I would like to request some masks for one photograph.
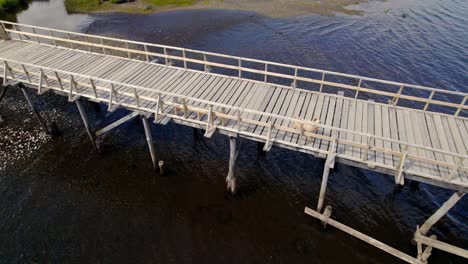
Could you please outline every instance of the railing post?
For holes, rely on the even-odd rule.
[[[292,85],[293,88],[296,88],[297,86],[298,69],[296,66],[295,68],[294,77]]]
[[[56,71],[54,71],[56,78],[60,88],[62,91],[64,90],[63,85],[61,79]]]
[[[101,38],[99,38],[99,40],[103,54],[104,55],[106,55],[105,46],[104,48],[103,39]]]
[[[57,45],[56,41],[55,36],[52,30],[48,31],[50,32],[51,36],[53,39],[54,46],[58,46]]]
[[[425,112],[429,106],[435,93],[435,90],[433,90],[430,95],[427,102],[426,102],[425,106],[423,110]]]
[[[182,102],[184,114],[183,112],[184,116],[184,118],[187,119],[188,117],[188,109],[186,103],[186,99],[184,98],[182,98]]]
[[[21,66],[27,78],[29,83],[32,83],[29,73],[26,69],[24,65],[22,63]]]
[[[127,53],[128,59],[131,59],[131,55],[129,51],[128,43],[125,41],[125,47],[127,51]]]
[[[265,63],[265,67],[264,80],[265,84],[267,82],[268,74],[267,75],[268,71],[268,63]]]
[[[237,131],[239,132],[241,131],[242,123],[242,114],[240,109],[238,109],[237,114]]]
[[[7,62],[5,60],[4,62],[4,77],[3,75],[4,84],[8,83],[7,82],[8,73],[10,74],[13,79],[15,79],[15,77],[14,73],[13,73],[11,68]]]
[[[35,35],[35,36],[37,43],[40,43],[40,41],[37,34],[36,29],[35,27],[32,27],[33,32]]]
[[[169,64],[167,50],[164,46],[163,51],[164,49],[165,60],[165,64],[168,65]]]
[[[137,92],[137,89],[135,88],[133,89],[135,100],[136,100],[136,104],[139,109],[140,107],[140,100],[139,96]]]
[[[359,79],[359,80],[355,96],[355,99],[357,99],[359,94],[362,82],[362,79]]]
[[[186,53],[186,52],[184,48],[183,51],[183,55],[184,61],[183,59],[184,67],[186,70],[187,68]]]
[[[92,88],[93,90],[94,95],[96,99],[98,98],[97,91],[96,92],[96,87],[93,80],[90,78],[89,80]]]
[[[88,43],[87,47],[89,52],[91,52],[91,45],[89,45],[90,43],[88,36],[85,36],[85,42]],[[54,41],[55,43],[55,40]]]
[[[239,56],[238,60],[239,74],[239,76],[237,77],[242,78],[242,60]]]
[[[398,92],[397,93],[396,97],[393,98],[393,105],[396,106],[397,106],[399,100],[404,88],[404,85],[401,85]]]
[[[73,44],[71,41],[71,38],[69,33],[67,33],[67,37],[70,42],[70,46],[73,50],[74,49]]]
[[[319,92],[321,93],[323,89],[323,83],[325,79],[325,72],[322,72],[322,76],[320,88]]]
[[[3,40],[7,40],[11,39],[4,25],[4,23],[1,23],[0,26],[0,36]],[[20,37],[21,40],[21,35],[19,35]],[[15,26],[14,24],[13,26]]]
[[[468,95],[466,96],[465,96],[457,110],[455,114],[455,116],[458,116],[462,109],[465,105],[468,99]]]
[[[144,45],[144,47],[146,59],[147,62],[150,62],[147,45]]]

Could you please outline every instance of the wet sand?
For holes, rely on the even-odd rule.
[[[172,10],[203,9],[236,10],[249,11],[256,12],[263,15],[271,17],[286,17],[310,14],[333,15],[336,13],[341,13],[353,15],[357,15],[362,14],[362,11],[354,10],[347,6],[368,2],[373,0],[327,0],[323,1],[315,0],[222,0],[200,1],[190,6],[168,6],[164,7],[160,6],[154,6],[141,0],[122,4],[106,5],[93,12],[112,12],[135,13],[153,13]]]

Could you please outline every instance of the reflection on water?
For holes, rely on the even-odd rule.
[[[89,18],[89,16],[85,14],[67,14],[64,4],[64,0],[51,0],[47,1],[33,1],[30,5],[28,9],[16,15],[19,23],[22,23],[47,27],[58,29],[75,31],[86,25]]]
[[[275,148],[265,157],[256,155],[256,145],[247,141],[242,143],[236,170],[240,183],[240,195],[235,197],[226,196],[224,178],[227,170],[228,146],[225,136],[218,136],[195,143],[190,129],[173,125],[152,127],[159,158],[168,164],[168,177],[153,178],[141,123],[134,121],[113,132],[104,142],[105,154],[94,155],[73,105],[66,104],[66,98],[58,98],[64,102],[57,107],[75,121],[74,130],[64,132],[63,137],[52,142],[18,173],[11,171],[0,186],[0,197],[6,197],[0,208],[0,241],[0,260],[3,255],[8,262],[111,262],[202,263],[397,263],[394,258],[367,246],[334,229],[323,232],[317,223],[302,213],[304,206],[314,206],[318,194],[323,166],[322,161],[300,153]],[[271,19],[246,12],[224,11],[179,11],[150,15],[111,14],[83,16],[64,16],[59,20],[48,19],[41,3],[33,3],[32,8],[19,16],[21,22],[82,30],[86,32],[122,37],[270,60],[443,88],[467,91],[467,27],[468,2],[461,0],[439,1],[394,0],[355,6],[366,11],[365,15],[328,17],[312,15],[282,19]],[[326,201],[334,207],[334,218],[413,255],[416,248],[409,242],[414,231],[451,193],[422,184],[417,188],[394,188],[393,178],[338,164],[330,178]],[[467,246],[468,201],[464,199],[432,231],[442,240]],[[430,263],[464,263],[461,259],[434,250]],[[91,115],[91,120],[95,123],[105,120],[105,112]]]

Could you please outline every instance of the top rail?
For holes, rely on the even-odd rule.
[[[386,101],[395,106],[410,108],[447,114],[464,117],[468,116],[468,93],[378,79],[355,75],[261,60],[170,46],[87,34],[4,21],[0,21],[1,28],[9,34],[11,38],[51,45],[68,47],[90,52],[95,52],[137,60],[154,61],[161,59],[161,63],[177,67],[194,69],[247,79],[298,89],[312,90],[336,94],[336,91],[348,91],[345,96],[357,99],[361,96],[366,99],[374,99],[380,101]]]

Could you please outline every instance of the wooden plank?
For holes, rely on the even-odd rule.
[[[297,90],[293,90],[289,92],[290,98],[287,102],[287,107],[284,107],[281,112],[281,115],[287,117],[293,117],[301,92]],[[272,137],[279,139],[277,140],[284,140],[285,137],[287,133],[284,131],[280,131],[278,130],[276,134]],[[290,127],[290,121],[282,119],[281,121],[275,124],[281,126]]]
[[[317,97],[317,95],[313,95],[309,104],[309,107],[304,118],[304,119],[308,121],[311,121],[315,118],[320,118],[321,113],[324,103],[325,99],[325,95],[320,93]],[[312,138],[304,137],[304,142],[300,142],[300,144],[308,145],[309,144],[313,144],[314,142],[314,138]],[[328,105],[328,100],[327,103]]]
[[[304,119],[309,109],[309,107],[312,107],[312,110],[315,106],[315,101],[317,100],[318,96],[316,93],[314,99],[314,94],[308,93],[305,96],[303,106],[302,104],[300,108],[296,117],[297,118],[299,117]],[[291,142],[298,144],[305,140],[298,134],[294,134],[292,137]]]
[[[441,135],[440,136],[437,132],[438,130],[434,121],[433,115],[431,114],[426,114],[426,121],[428,128],[431,141],[433,147],[439,149],[443,149],[441,142],[441,137],[445,136],[445,134]],[[449,162],[451,163],[454,161],[452,160],[449,155],[446,159],[445,155],[444,155],[440,153],[436,152],[434,153],[436,160]],[[443,175],[448,175],[449,171],[446,167],[443,166],[439,166],[439,170],[442,176]]]
[[[353,131],[354,131],[356,116],[356,107],[357,101],[355,100],[350,101],[350,102],[348,114],[346,118],[348,119],[347,123],[347,127],[346,129]],[[356,157],[353,147],[346,145],[345,148],[345,155],[353,157]],[[353,141],[354,134],[350,133],[346,133],[345,141]]]
[[[312,95],[309,102],[305,107],[307,107],[308,108],[304,108],[304,114],[300,117],[308,121],[313,120],[314,116],[314,113],[319,109],[321,109],[322,104],[323,106],[323,101],[324,95],[314,94],[312,94]],[[300,145],[304,145],[312,142],[313,144],[313,139],[311,140],[304,136],[301,136],[303,137],[298,139],[298,144]]]
[[[308,93],[305,93],[301,91],[296,91],[297,95],[298,93],[298,97],[297,101],[293,101],[296,103],[295,104],[294,108],[291,113],[288,112],[287,116],[289,117],[296,118],[299,116],[302,109],[305,104]],[[293,138],[295,138],[295,142],[297,142],[297,134],[293,133],[286,133],[284,136],[283,140],[289,142],[293,142]],[[290,121],[289,120],[285,126],[290,127],[294,127],[292,122]]]
[[[280,95],[279,96],[271,111],[271,113],[275,114],[279,114],[279,113],[285,102],[288,97],[288,95],[289,89],[281,89]],[[265,136],[267,136],[268,130],[269,130],[268,127],[261,127],[263,128],[259,131],[260,135]],[[265,122],[274,124],[276,122],[275,118],[267,117],[266,116]]]
[[[450,129],[452,133],[453,139],[455,141],[455,145],[457,149],[457,153],[459,153],[463,155],[467,155],[468,153],[465,144],[467,144],[466,140],[463,140],[463,137],[458,127],[456,119],[452,117],[447,117],[447,119]],[[464,160],[462,164],[466,167],[468,167],[468,160]],[[460,175],[464,178],[468,178],[466,173],[460,173]]]
[[[390,137],[394,140],[400,141],[398,127],[397,116],[395,107],[389,107],[388,110],[389,114],[390,128]],[[402,150],[400,144],[396,143],[391,143],[391,147],[393,151],[398,152],[402,152]],[[402,158],[397,155],[392,155],[393,157],[393,163],[395,167],[400,163],[400,159]]]
[[[464,147],[463,140],[462,141],[461,137],[462,136],[457,133],[458,131],[455,126],[451,126],[455,122],[449,122],[449,119],[453,119],[452,117],[442,116],[441,117],[442,121],[446,134],[449,147],[451,153],[456,153],[467,154],[459,151],[463,151]],[[465,175],[465,173],[458,173],[457,171],[453,177],[461,180],[462,182]],[[460,160],[452,157],[453,163],[457,164]]]
[[[375,104],[375,112],[374,121],[375,129],[374,131],[376,136],[383,137],[383,125],[382,118],[383,120],[382,109],[382,105],[378,104]],[[384,154],[381,152],[376,151],[376,162],[381,164],[385,164]],[[384,143],[382,140],[376,139],[375,141],[375,145],[380,148],[384,147]]]
[[[348,118],[350,102],[352,100],[346,99],[348,98],[343,98],[343,102],[342,113],[341,117],[340,128],[347,129],[348,123]],[[338,144],[337,153],[341,154],[345,154],[347,146],[348,145],[342,144]],[[340,140],[346,140],[347,134],[347,133],[340,131],[338,136]]]
[[[326,125],[332,127],[333,125],[333,121],[335,114],[335,110],[337,102],[337,98],[329,96],[329,101],[328,108],[326,114],[325,120],[321,122]],[[320,149],[328,151],[328,150],[330,146],[330,141],[326,140],[315,140],[321,143],[319,144],[321,145],[313,145]],[[332,129],[322,129],[322,128],[317,131],[317,134],[321,134],[325,136],[331,136],[332,131],[330,130]]]
[[[362,101],[356,101],[356,109],[355,120],[354,131],[361,132],[363,120],[364,110],[364,104],[366,104]],[[361,149],[357,147],[353,147],[353,155],[358,158],[361,158]],[[355,134],[354,136],[353,134],[353,138],[351,141],[358,143],[362,143],[362,136]]]
[[[390,127],[389,112],[388,114],[389,108],[388,106],[382,106],[381,110],[382,116],[381,121],[382,119],[382,136],[385,138],[391,138]],[[393,158],[391,154],[385,153],[384,152],[383,157],[385,164],[390,166],[394,166],[393,162]],[[388,141],[383,141],[383,145],[385,149],[390,150],[391,150],[391,143]]]
[[[270,100],[266,106],[262,111],[268,113],[272,113],[274,109],[278,102],[281,103],[283,98],[282,97],[283,94],[283,97],[286,91],[283,89],[274,89],[274,93]],[[265,127],[263,126],[256,125],[256,127],[254,131],[255,134],[261,134]],[[269,118],[268,116],[263,115],[258,119],[256,119],[257,121],[264,122],[268,122]]]
[[[414,137],[412,141],[409,141],[414,143],[417,145],[424,145],[423,138],[423,136],[421,132],[420,127],[419,117],[417,116],[417,112],[413,111],[409,111],[410,121],[411,119],[411,125],[414,133]],[[432,172],[430,167],[428,166],[430,165],[425,162],[420,162],[421,170],[422,168],[423,172],[431,176],[433,172]],[[417,151],[417,155],[421,157],[427,157],[425,151],[419,148],[415,151]]]

